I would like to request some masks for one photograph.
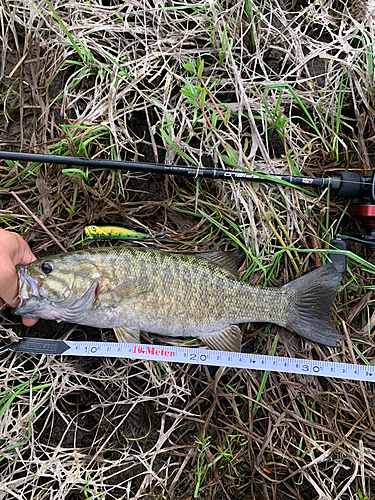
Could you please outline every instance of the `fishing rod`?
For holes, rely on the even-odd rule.
[[[365,177],[353,172],[341,171],[335,177],[317,178],[300,176],[258,173],[241,170],[223,170],[180,166],[128,161],[116,161],[105,159],[94,159],[68,156],[0,151],[0,159],[5,160],[68,165],[86,168],[123,170],[135,172],[156,173],[167,175],[176,175],[199,178],[225,179],[238,181],[259,182],[270,184],[284,182],[297,187],[329,188],[337,197],[350,199],[359,198],[370,198],[370,203],[353,204],[351,208],[351,214],[360,220],[366,229],[366,236],[352,237],[341,235],[336,235],[339,240],[351,240],[363,243],[375,252],[375,173],[371,176]]]
[[[319,188],[330,188],[339,197],[347,198],[368,197],[375,203],[375,177],[364,177],[355,173],[343,171],[338,173],[337,177],[317,178],[287,175],[256,173],[240,170],[224,170],[168,165],[143,162],[123,161],[117,161],[105,159],[96,159],[66,156],[14,152],[0,151],[0,159],[6,160],[61,164],[89,168],[122,170],[149,173],[156,173],[173,175],[190,176],[201,178],[228,179],[270,183],[287,182],[295,186],[307,186]]]

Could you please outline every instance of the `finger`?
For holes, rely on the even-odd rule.
[[[17,239],[18,248],[13,258],[13,261],[14,265],[21,264],[27,264],[35,260],[36,260],[36,258],[32,252],[29,246],[19,235],[15,235]]]
[[[2,269],[2,273],[1,280],[2,284],[0,287],[0,296],[2,301],[6,303],[11,307],[15,307],[19,301],[18,292],[18,278],[14,267],[9,267],[5,269]]]
[[[38,319],[23,317],[22,318],[22,322],[26,327],[30,327],[36,324],[38,320]]]
[[[28,245],[21,236],[16,233],[10,232],[0,229],[1,248],[2,250],[0,256],[0,272],[1,276],[0,283],[0,299],[12,307],[16,306],[19,301],[18,294],[18,279],[16,270],[14,266],[18,264],[26,264],[32,262],[35,258]]]

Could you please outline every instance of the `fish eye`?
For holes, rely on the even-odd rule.
[[[41,264],[41,269],[44,274],[48,274],[52,272],[53,268],[52,264],[48,262],[45,262]]]

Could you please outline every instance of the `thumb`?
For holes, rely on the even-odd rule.
[[[13,264],[8,267],[2,267],[2,273],[0,287],[0,296],[3,302],[7,304],[12,307],[16,306],[19,300],[18,293],[18,279],[16,270]]]
[[[27,243],[20,237],[19,242],[18,240],[19,246],[18,250],[13,257],[13,263],[14,265],[21,264],[28,264],[36,260],[36,257],[35,257]]]
[[[35,258],[28,245],[18,234],[1,229],[0,232],[1,242],[0,265],[0,305],[4,302],[11,306],[16,306],[19,300],[18,297],[18,279],[15,266],[18,264],[27,264],[35,260]]]

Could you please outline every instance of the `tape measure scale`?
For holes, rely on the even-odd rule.
[[[68,355],[75,356],[124,358],[140,360],[161,361],[247,369],[306,375],[313,375],[343,379],[375,382],[375,366],[351,364],[337,362],[292,358],[235,352],[217,351],[177,346],[163,346],[157,345],[86,341],[68,341],[32,338],[25,338],[20,341],[11,344],[3,349],[19,352],[49,355]]]

